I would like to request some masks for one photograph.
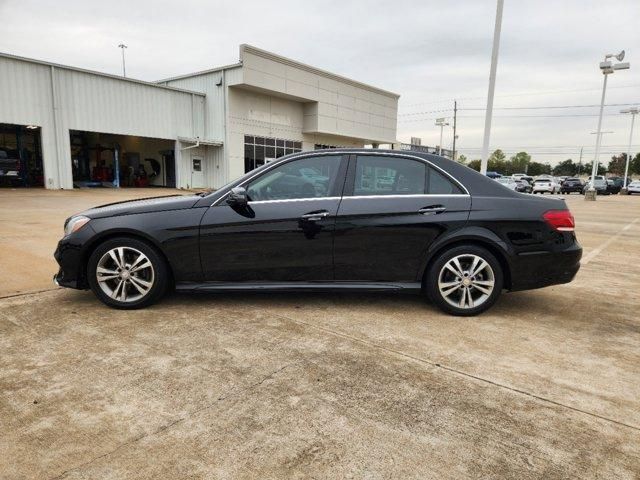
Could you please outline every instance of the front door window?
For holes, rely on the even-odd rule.
[[[322,155],[324,156],[311,157],[287,162],[272,169],[250,182],[246,187],[250,201],[287,200],[294,199],[324,198],[338,195],[342,186],[338,180],[342,157],[335,155]]]

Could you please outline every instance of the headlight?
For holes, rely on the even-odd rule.
[[[90,218],[83,216],[76,216],[69,219],[65,225],[64,233],[66,237],[72,233],[79,231],[85,224],[87,224],[90,220]]]

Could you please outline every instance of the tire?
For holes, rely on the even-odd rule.
[[[428,298],[444,312],[456,316],[472,316],[480,314],[492,306],[500,295],[504,284],[504,275],[500,264],[493,254],[484,248],[474,245],[460,245],[442,253],[431,263],[425,275],[425,288]],[[478,257],[477,266],[483,266],[482,259],[487,266],[478,271],[473,278],[469,273],[470,268]],[[459,271],[455,265],[455,258],[462,268],[462,275],[458,277],[446,266],[450,261],[454,269]],[[483,282],[482,287],[479,283],[474,287],[474,281]],[[473,302],[467,301],[469,293]],[[463,307],[460,299],[465,296]],[[493,282],[493,287],[489,288],[489,282]],[[445,295],[449,290],[450,294]],[[481,286],[484,290],[479,290]]]
[[[98,299],[108,306],[117,309],[137,309],[146,307],[158,301],[166,292],[170,282],[170,272],[165,260],[154,247],[140,240],[127,237],[118,237],[106,241],[98,246],[90,256],[87,266],[87,278],[91,289]]]

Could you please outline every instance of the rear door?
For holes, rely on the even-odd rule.
[[[335,228],[334,253],[335,279],[345,281],[395,281],[416,282],[421,262],[425,257],[427,250],[433,241],[448,230],[461,227],[467,222],[472,199],[463,188],[444,173],[421,159],[394,155],[373,153],[364,155],[351,156],[344,195],[338,211]]]

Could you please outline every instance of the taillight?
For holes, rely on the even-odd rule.
[[[567,232],[574,231],[575,227],[575,222],[573,216],[569,210],[549,210],[543,214],[543,218],[550,226],[559,231]]]

